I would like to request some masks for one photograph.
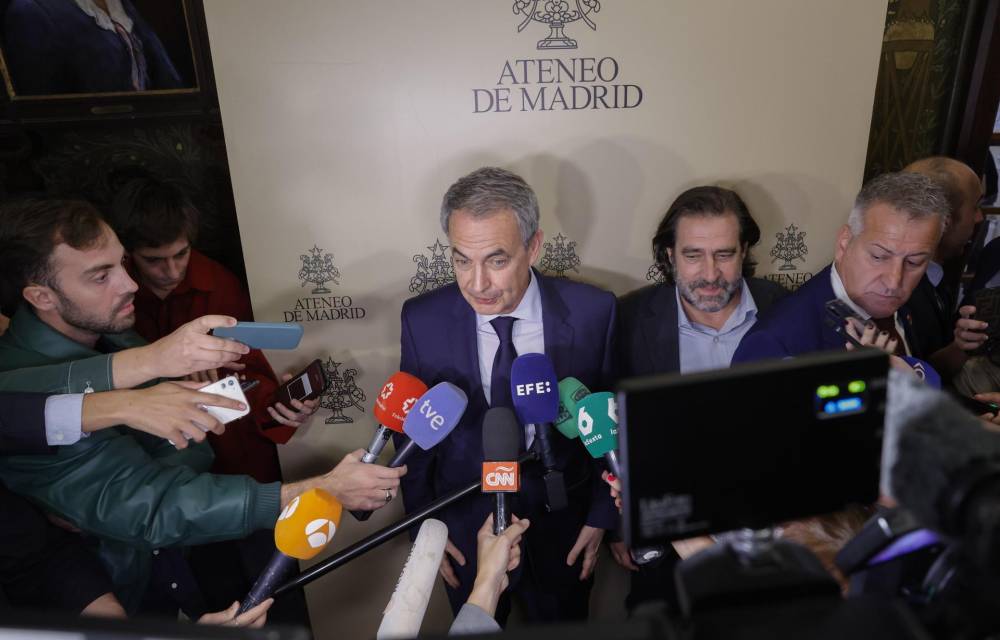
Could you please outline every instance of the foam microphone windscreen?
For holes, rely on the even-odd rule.
[[[310,489],[293,499],[282,511],[275,525],[275,543],[278,550],[288,556],[302,560],[314,557],[326,546],[336,533],[342,513],[342,506],[335,497],[321,489]]]
[[[427,390],[427,385],[413,375],[403,372],[396,372],[385,383],[375,399],[375,404],[373,413],[376,420],[382,425],[394,431],[402,433],[405,419],[409,412],[416,404],[418,400]]]
[[[493,407],[484,414],[482,430],[484,461],[513,461],[518,459],[522,438],[522,431],[514,414],[508,407]]]
[[[527,353],[517,357],[512,364],[510,380],[512,399],[515,411],[522,424],[534,424],[553,423],[559,416],[559,398],[558,381],[552,361],[545,354],[535,353]]]
[[[896,411],[903,414],[898,430],[898,444],[894,464],[889,472],[893,496],[925,525],[948,533],[958,533],[950,520],[961,505],[952,502],[952,492],[963,493],[959,488],[980,465],[1000,465],[1000,434],[985,427],[984,423],[944,394],[927,388],[919,389],[907,386],[895,397],[890,395],[890,404],[910,400],[907,406],[901,406]]]
[[[599,458],[610,452],[616,451],[618,446],[617,431],[618,426],[617,417],[617,407],[614,394],[610,392],[597,392],[587,396],[579,402],[577,414],[577,426],[581,440],[592,457]]]
[[[563,436],[569,439],[579,438],[579,431],[577,425],[577,415],[579,402],[591,392],[582,382],[573,377],[566,377],[558,383],[559,399],[558,415],[556,420],[555,426]]]
[[[422,524],[392,595],[384,612],[382,621],[375,636],[379,640],[393,638],[413,638],[418,635],[438,574],[448,537],[448,529],[444,523],[435,519],[427,519]]]
[[[431,449],[447,436],[458,424],[468,404],[467,396],[461,389],[449,382],[441,382],[430,389],[421,396],[407,414],[403,424],[403,431],[416,445],[425,450]]]

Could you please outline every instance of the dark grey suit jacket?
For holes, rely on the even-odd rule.
[[[675,286],[670,284],[653,284],[629,293],[620,298],[618,309],[617,351],[618,355],[618,379],[636,376],[679,372],[678,315]],[[758,310],[757,314],[758,320],[774,303],[788,295],[788,291],[775,283],[759,278],[747,278],[747,283]]]

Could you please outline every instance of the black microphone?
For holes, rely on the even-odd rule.
[[[904,419],[899,429],[895,463],[890,470],[890,481],[894,497],[926,526],[961,539],[970,557],[996,575],[1000,570],[1000,434],[985,427],[984,423],[941,392],[909,388],[907,394],[919,396],[913,404],[920,406]]]
[[[484,416],[482,429],[483,451],[484,462],[482,472],[481,485],[483,493],[492,493],[495,499],[494,508],[493,531],[496,536],[500,534],[512,523],[507,503],[507,493],[516,493],[520,487],[520,479],[518,457],[520,447],[521,431],[520,426],[512,410],[504,407],[495,407],[488,410]]]

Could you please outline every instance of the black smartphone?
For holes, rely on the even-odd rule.
[[[295,399],[300,401],[311,400],[321,395],[327,386],[327,379],[320,360],[316,359],[303,370],[288,381],[279,386],[275,393],[275,401],[283,403],[287,407],[291,407],[291,400]]]
[[[863,327],[865,323],[848,304],[838,299],[834,299],[825,303],[825,313],[824,320],[828,326],[857,348],[865,348],[867,347],[846,331],[846,325],[849,319],[853,318],[859,326]]]
[[[981,401],[971,397],[956,393],[951,396],[958,401],[963,406],[977,416],[989,413],[996,415],[1000,412],[1000,405],[990,402]]]

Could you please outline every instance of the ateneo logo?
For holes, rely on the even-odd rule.
[[[483,462],[482,473],[482,492],[514,492],[519,491],[520,483],[519,466],[517,462]]]

